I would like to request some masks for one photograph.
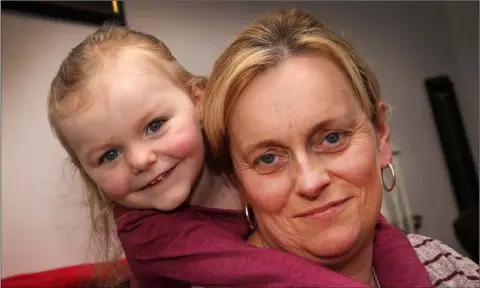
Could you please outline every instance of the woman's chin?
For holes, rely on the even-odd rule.
[[[328,235],[320,235],[314,238],[318,238],[313,240],[310,244],[311,252],[317,257],[316,261],[324,265],[334,265],[341,262],[346,258],[349,258],[354,252],[355,254],[356,242],[357,244],[360,232],[356,229],[340,229],[343,231],[337,231],[333,233],[328,233]]]

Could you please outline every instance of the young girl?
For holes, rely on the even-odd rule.
[[[229,195],[231,188],[204,164],[205,151],[199,118],[205,80],[192,75],[179,65],[167,47],[156,38],[122,27],[111,27],[99,29],[74,48],[64,61],[52,83],[48,103],[48,117],[54,132],[67,152],[72,163],[78,170],[86,186],[93,234],[102,246],[102,253],[109,256],[118,234],[131,270],[133,287],[161,287],[165,285],[180,287],[193,285],[235,287],[317,287],[327,285],[339,287],[363,287],[360,282],[340,280],[336,282],[334,273],[299,257],[276,250],[255,248],[244,241],[248,234],[248,225],[241,218],[241,213],[201,208],[188,205],[193,195]]]

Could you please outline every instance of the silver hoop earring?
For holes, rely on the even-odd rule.
[[[250,229],[253,230],[257,229],[256,228],[256,222],[252,219],[253,217],[253,211],[250,205],[247,204],[244,210],[246,219]]]
[[[393,190],[395,188],[396,184],[396,175],[393,166],[389,163],[388,162],[388,167],[392,175],[392,182],[389,188],[385,183],[385,180],[383,174],[384,170],[386,170],[386,168],[384,169],[382,169],[382,175],[381,173],[382,179],[382,184],[384,189],[389,192]]]

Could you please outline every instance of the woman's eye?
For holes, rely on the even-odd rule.
[[[324,140],[326,143],[327,144],[333,145],[339,142],[344,136],[342,133],[338,132],[332,132],[327,135]]]
[[[146,130],[147,134],[152,133],[154,133],[158,131],[162,126],[164,122],[164,121],[157,119],[152,121],[147,125]]]
[[[105,153],[105,155],[104,153],[100,159],[100,163],[109,162],[110,162],[114,160],[119,156],[120,152],[118,149],[113,149],[115,150],[110,150]]]
[[[260,164],[266,164],[268,165],[274,163],[276,156],[272,154],[265,154],[258,158],[257,163]],[[263,163],[260,163],[261,162]]]
[[[254,169],[260,174],[270,174],[280,170],[281,169],[287,164],[287,156],[281,153],[266,153],[259,157],[254,161]]]

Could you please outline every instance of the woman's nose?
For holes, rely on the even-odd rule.
[[[142,172],[146,171],[156,162],[157,158],[155,153],[150,149],[143,147],[138,147],[129,151],[129,156],[127,157],[127,161],[133,174],[138,174]]]
[[[313,163],[307,162],[303,165],[300,165],[297,180],[297,193],[305,197],[310,199],[314,199],[318,197],[325,187],[329,185],[331,180],[330,176],[328,172],[323,165],[312,165]]]

